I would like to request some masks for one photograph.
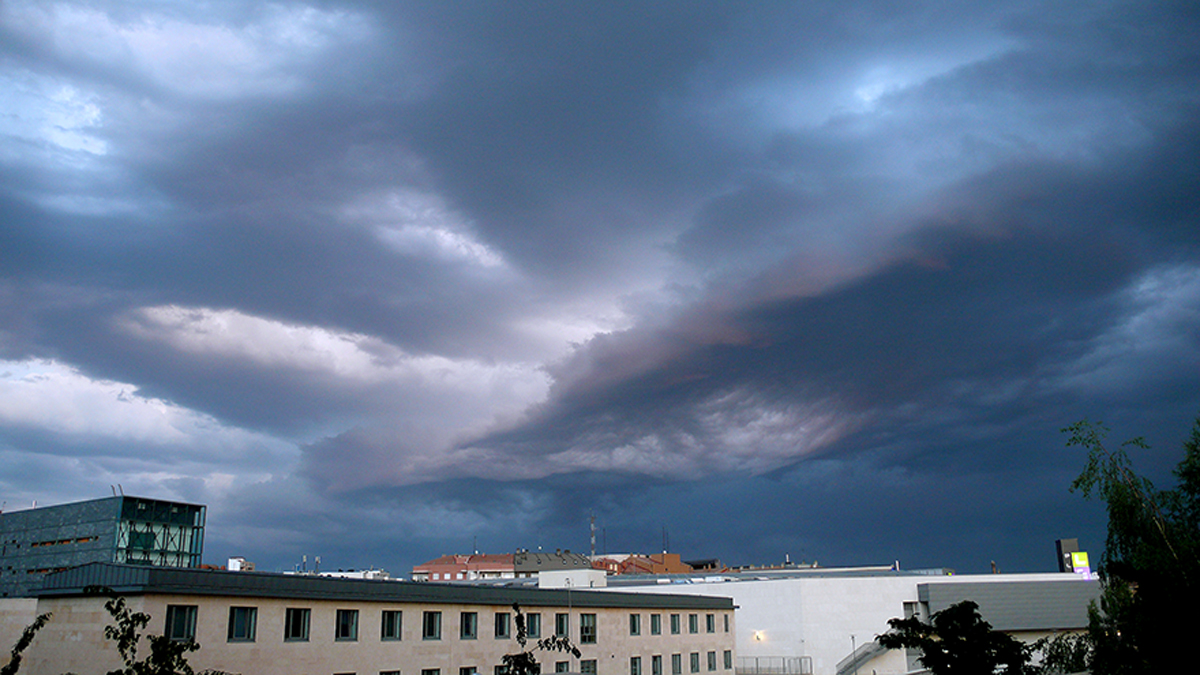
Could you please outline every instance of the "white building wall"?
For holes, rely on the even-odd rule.
[[[1077,575],[1056,573],[1052,574],[986,575],[917,575],[838,577],[782,577],[763,580],[744,580],[706,583],[699,576],[690,584],[658,584],[652,581],[645,586],[609,586],[612,591],[707,595],[733,598],[737,610],[735,641],[739,659],[758,657],[811,657],[813,675],[836,675],[838,663],[849,656],[855,647],[872,641],[887,629],[889,619],[904,616],[904,602],[918,602],[918,584],[963,582],[1062,581]],[[907,662],[902,650],[877,655],[860,673],[879,675],[896,675],[907,672]]]

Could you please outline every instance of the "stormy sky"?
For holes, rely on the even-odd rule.
[[[70,2],[7,0],[0,4],[0,495],[8,510],[110,495],[118,483],[125,493],[208,504],[208,562],[239,554],[273,570],[321,555],[324,568],[384,567],[397,574],[442,553],[546,547],[587,551],[589,514],[596,516],[598,550],[678,553],[737,564],[808,560],[830,565],[892,563],[972,572],[1052,570],[1054,538],[1075,537],[1096,553],[1103,547],[1104,509],[1068,491],[1084,453],[1065,447],[1061,427],[1085,417],[1109,424],[1114,442],[1144,434],[1153,449],[1136,454],[1137,467],[1165,485],[1200,404],[1200,10],[1189,2],[223,2]]]

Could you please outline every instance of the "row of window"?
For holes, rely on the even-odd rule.
[[[634,613],[629,616],[629,635],[634,636],[640,635],[642,628],[641,615]],[[660,635],[662,631],[662,614],[650,614],[650,635]],[[681,614],[671,614],[669,617],[671,634],[681,634]],[[699,633],[699,614],[688,614],[688,633],[695,634]],[[707,633],[716,633],[716,614],[709,613],[705,615],[705,627]],[[730,629],[729,624],[729,615],[722,615],[724,632],[728,633]]]
[[[650,675],[663,675],[663,656],[654,654],[650,659]],[[682,653],[671,654],[671,675],[682,675],[683,671]],[[689,656],[690,673],[701,673],[701,652],[691,652]],[[635,656],[630,658],[630,675],[645,675],[643,670],[642,657]],[[706,655],[707,671],[712,672],[717,670],[717,651],[708,651]],[[723,655],[723,668],[730,671],[733,667],[733,656],[731,650],[724,650]]]
[[[167,605],[165,634],[172,640],[189,640],[195,638],[197,605]],[[257,608],[248,606],[229,607],[227,638],[230,642],[252,642],[256,640]],[[311,627],[311,608],[285,608],[283,641],[309,641]],[[360,611],[356,609],[337,609],[335,618],[333,639],[341,641],[358,640]],[[402,635],[402,610],[384,610],[380,614],[380,636],[382,640],[400,640]],[[442,611],[423,611],[421,635],[424,640],[440,640],[442,636]],[[459,614],[459,638],[466,640],[479,639],[479,613],[471,611]],[[597,640],[597,615],[593,613],[580,613],[579,644],[595,644]],[[495,639],[509,639],[512,635],[512,615],[508,612],[494,612],[492,634]],[[541,613],[524,613],[528,638],[541,638]],[[571,633],[569,613],[555,613],[554,636],[568,637]],[[639,635],[641,631],[641,615],[634,613],[629,616],[630,635]],[[661,614],[650,614],[650,634],[661,635]],[[670,614],[671,634],[680,634],[681,614]],[[689,614],[688,619],[689,633],[698,633],[698,614]],[[706,632],[715,632],[715,614],[706,614]],[[728,615],[723,615],[725,632],[729,630]]]

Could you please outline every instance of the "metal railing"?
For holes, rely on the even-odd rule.
[[[735,675],[812,675],[812,658],[808,656],[793,657],[773,656],[760,656],[756,657],[737,657]]]

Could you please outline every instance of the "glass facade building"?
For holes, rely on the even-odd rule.
[[[199,567],[202,556],[206,506],[127,496],[115,497],[12,512],[0,513],[0,597],[20,597],[39,586],[44,574],[91,562],[102,562],[185,568]]]

